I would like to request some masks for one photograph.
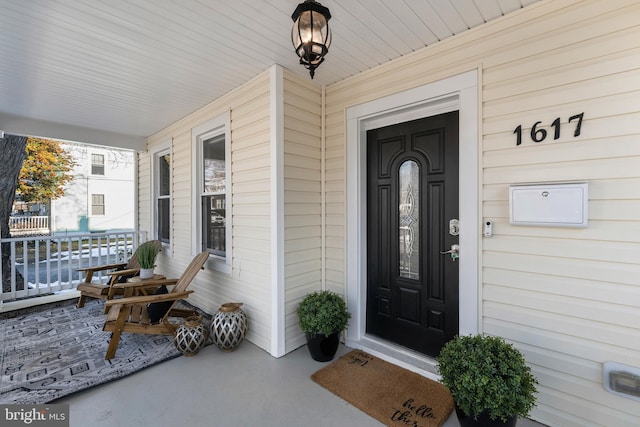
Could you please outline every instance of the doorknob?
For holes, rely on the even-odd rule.
[[[450,250],[442,251],[441,250],[440,254],[450,254],[452,261],[456,261],[459,257],[459,245],[457,244],[452,244]]]

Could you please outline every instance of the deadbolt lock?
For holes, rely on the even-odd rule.
[[[460,231],[459,223],[459,219],[451,219],[449,222],[449,234],[453,236],[458,236]]]

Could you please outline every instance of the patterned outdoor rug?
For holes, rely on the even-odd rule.
[[[174,346],[172,336],[135,334],[126,333],[122,334],[116,357],[110,361],[104,360],[110,333],[101,331],[105,318],[103,313],[104,301],[91,300],[81,309],[76,308],[74,299],[0,314],[0,374],[0,404],[43,404],[69,394],[120,378],[158,363],[182,355]]]
[[[387,362],[360,350],[353,350],[330,365],[323,368],[312,375],[314,381],[366,413],[388,426],[407,427],[433,427],[440,426],[448,419],[454,407],[452,398],[446,387],[423,376]]]

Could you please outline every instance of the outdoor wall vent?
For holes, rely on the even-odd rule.
[[[640,401],[640,368],[625,365],[615,362],[604,362],[603,371],[603,384],[606,390],[614,394],[624,397]]]

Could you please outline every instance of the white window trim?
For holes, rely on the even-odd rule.
[[[463,335],[476,333],[480,331],[479,295],[479,225],[478,194],[481,187],[478,160],[478,70],[461,74],[346,109],[346,157],[347,173],[346,180],[347,224],[345,273],[347,300],[352,316],[346,336],[346,345],[353,348],[360,348],[429,377],[436,378],[435,360],[386,343],[366,334],[366,285],[367,281],[366,258],[366,130],[455,110],[459,110],[460,172],[460,228],[465,231],[460,233],[461,255],[460,260],[459,333]]]
[[[89,176],[96,177],[106,177],[107,175],[107,169],[106,165],[108,160],[108,156],[103,153],[95,152],[89,152]],[[102,163],[103,173],[101,174],[94,174],[93,171],[93,165],[94,167],[93,158],[95,156],[102,156]]]
[[[172,141],[168,139],[159,143],[150,150],[151,158],[151,170],[152,184],[151,207],[150,211],[151,215],[150,220],[152,235],[154,239],[158,238],[158,230],[156,218],[158,217],[157,206],[157,198],[159,194],[159,163],[159,157],[168,153],[170,156],[171,161],[170,168],[170,179],[171,181],[169,197],[170,201],[169,218],[172,218],[173,202],[173,158]],[[173,243],[173,231],[170,223],[169,243],[163,243],[163,248],[165,248],[169,251],[171,251]]]
[[[97,218],[106,216],[106,197],[104,193],[90,193],[89,196],[89,207],[90,213],[89,217],[95,217]],[[103,213],[101,214],[95,214],[94,211],[94,206],[96,206],[93,202],[93,196],[98,196],[98,195],[102,196],[102,203]]]
[[[227,112],[213,119],[194,127],[191,132],[192,138],[192,229],[193,255],[201,252],[202,232],[201,218],[202,206],[202,200],[200,196],[201,178],[203,173],[201,160],[202,156],[202,141],[216,135],[225,134],[225,174],[227,178],[225,199],[226,207],[225,229],[226,251],[225,257],[210,255],[208,265],[211,269],[231,275],[232,267],[232,226],[231,169],[231,146],[230,123],[230,111]]]

